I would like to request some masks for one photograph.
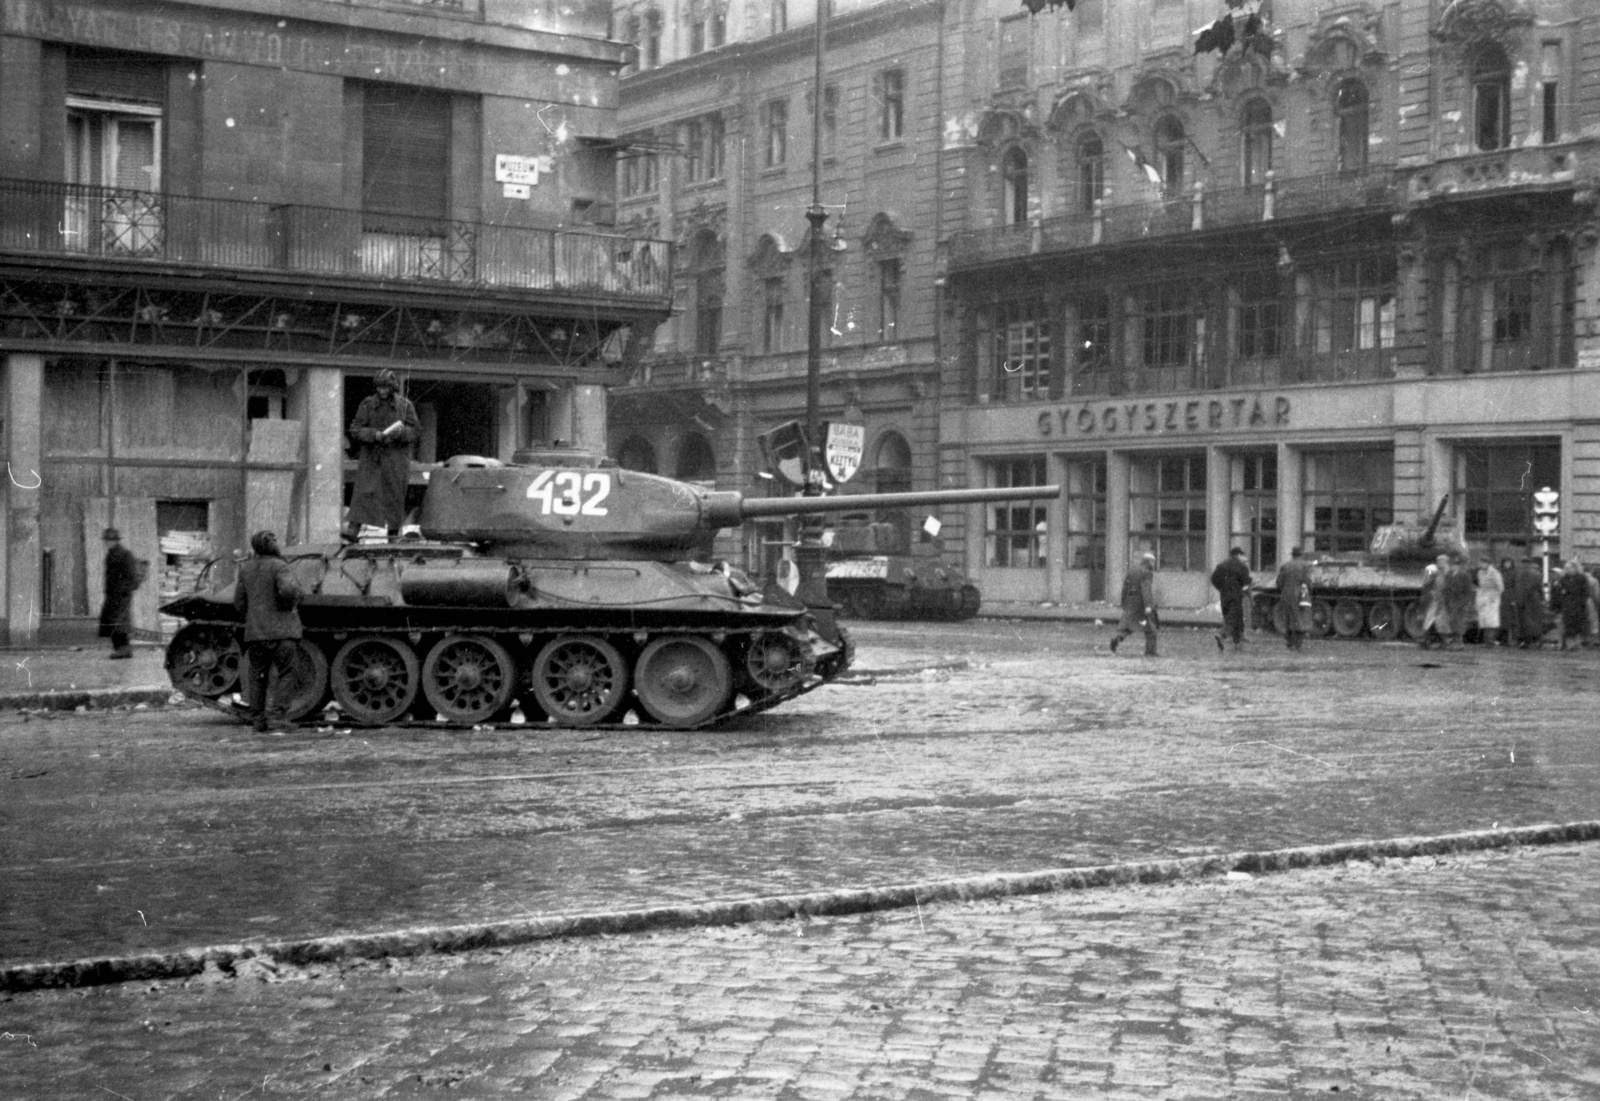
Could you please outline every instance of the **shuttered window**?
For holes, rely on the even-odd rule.
[[[365,92],[363,122],[363,194],[364,226],[369,231],[418,232],[421,227],[411,219],[444,220],[448,213],[450,100],[446,94],[392,85],[369,85]],[[406,216],[398,219],[383,219],[384,213]]]
[[[137,56],[93,53],[69,53],[66,60],[67,91],[69,95],[96,99],[155,105],[163,105],[166,97],[167,61]]]

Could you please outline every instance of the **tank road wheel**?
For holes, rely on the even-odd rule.
[[[628,683],[628,668],[615,648],[599,636],[565,635],[553,639],[542,648],[535,660],[531,676],[533,694],[540,708],[560,725],[584,726],[602,723],[613,716],[623,703]]]
[[[1425,607],[1421,601],[1405,602],[1401,608],[1401,615],[1399,621],[1406,638],[1419,642],[1424,636]]]
[[[1401,628],[1401,608],[1392,600],[1379,600],[1369,609],[1367,622],[1369,634],[1377,641],[1387,641],[1396,638]]]
[[[329,691],[329,664],[321,649],[308,640],[295,640],[295,652],[287,678],[281,678],[274,684],[269,681],[268,715],[273,714],[276,706],[287,721],[298,722],[319,712],[327,703]],[[249,707],[249,660],[246,654],[239,662],[241,696]]]
[[[1333,609],[1331,603],[1326,600],[1319,599],[1313,601],[1311,612],[1311,624],[1309,633],[1313,636],[1325,636],[1333,632]]]
[[[803,680],[807,672],[806,658],[798,641],[781,631],[764,631],[752,636],[747,649],[744,664],[744,674],[762,694],[776,694],[792,689]]]
[[[516,667],[508,651],[491,637],[451,635],[441,640],[428,654],[422,669],[422,689],[427,700],[442,717],[451,722],[470,724],[491,720],[510,704],[516,685]]]
[[[173,685],[187,695],[206,700],[215,700],[234,690],[240,682],[241,651],[237,638],[232,628],[213,624],[190,624],[179,631],[167,649],[166,666]]]
[[[1332,611],[1332,626],[1335,634],[1342,639],[1356,638],[1361,632],[1366,618],[1361,605],[1358,601],[1348,598],[1341,598],[1334,603]]]
[[[685,728],[697,726],[719,713],[732,693],[732,675],[729,663],[718,647],[705,639],[692,635],[658,637],[646,645],[635,666],[634,687],[643,708],[664,725]]]
[[[406,642],[381,636],[361,636],[349,640],[336,652],[331,669],[333,693],[340,706],[353,721],[365,725],[381,725],[395,720],[405,713],[416,699],[419,686],[419,664],[414,652]]]

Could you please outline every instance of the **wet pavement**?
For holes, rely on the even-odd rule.
[[[1206,631],[1165,631],[1160,659],[1106,652],[1109,630],[1082,623],[980,621],[958,625],[871,624],[858,627],[860,675],[730,729],[708,733],[308,729],[263,738],[211,711],[188,707],[0,714],[0,965],[647,907],[1387,837],[1600,819],[1599,655],[1314,642],[1300,655],[1258,635],[1244,654],[1218,654]],[[598,1098],[1162,1097],[1599,1097],[1600,845],[1562,846],[967,904],[916,905],[871,915],[572,939],[491,952],[298,968],[253,958],[187,980],[0,995],[0,1097],[507,1096]]]

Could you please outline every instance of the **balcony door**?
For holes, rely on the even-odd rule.
[[[63,226],[66,247],[76,251],[131,255],[160,254],[163,243],[163,213],[160,192],[162,110],[158,107],[69,96],[67,106],[65,179],[67,183]]]
[[[446,235],[449,207],[449,143],[451,104],[448,95],[418,88],[375,84],[366,86],[363,115],[362,170],[363,185],[361,263],[363,273],[394,278],[449,278],[450,268]]]

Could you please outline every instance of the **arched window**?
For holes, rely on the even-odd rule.
[[[1184,182],[1184,156],[1186,140],[1183,124],[1174,117],[1168,116],[1161,119],[1156,126],[1155,137],[1158,170],[1161,176],[1163,187],[1170,192],[1180,190]]]
[[[1076,147],[1076,160],[1079,207],[1086,212],[1092,211],[1096,202],[1104,198],[1105,187],[1104,182],[1105,160],[1104,145],[1099,135],[1091,131],[1080,138]]]
[[[632,436],[624,444],[617,454],[618,465],[625,469],[649,473],[657,473],[657,468],[654,450],[648,441],[638,436]]]
[[[716,461],[713,449],[705,437],[697,433],[691,433],[684,438],[679,449],[675,477],[683,481],[714,481],[716,477]]]
[[[721,322],[725,277],[725,264],[722,244],[711,230],[704,230],[696,237],[693,252],[694,333],[693,346],[696,353],[702,355],[716,355],[720,346]]]
[[[1245,104],[1241,117],[1242,143],[1242,173],[1244,186],[1259,186],[1265,183],[1267,173],[1271,170],[1274,132],[1271,105],[1263,99],[1252,99]]]
[[[1367,167],[1368,148],[1369,106],[1367,89],[1359,79],[1347,79],[1339,84],[1335,93],[1334,103],[1336,131],[1337,171],[1354,172],[1363,170]]]
[[[895,431],[887,431],[877,444],[874,468],[875,492],[909,492],[912,487],[912,456],[910,447],[903,435]]]
[[[1026,222],[1028,207],[1028,161],[1026,152],[1019,146],[1014,145],[1007,149],[1002,158],[1003,218],[1004,225],[1019,225]]]
[[[1472,95],[1472,121],[1476,149],[1490,151],[1506,147],[1510,140],[1510,64],[1503,50],[1497,44],[1485,43],[1474,52],[1471,67]]]

